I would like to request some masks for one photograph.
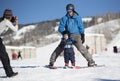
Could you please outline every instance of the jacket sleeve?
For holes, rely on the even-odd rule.
[[[5,19],[4,18],[5,24],[5,25],[15,32],[18,30],[18,25],[14,26],[9,20]]]
[[[78,17],[78,25],[80,34],[84,34],[84,26],[82,20],[82,19],[79,15]]]
[[[65,16],[60,20],[60,22],[58,30],[61,34],[64,30],[65,32],[66,20],[67,20]]]

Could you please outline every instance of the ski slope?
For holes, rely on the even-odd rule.
[[[37,58],[30,59],[16,60],[11,60],[11,66],[12,66],[14,71],[17,72],[19,72],[18,76],[16,76],[12,78],[7,78],[4,71],[2,67],[2,63],[0,61],[0,81],[120,81],[120,53],[114,54],[112,51],[112,49],[113,45],[117,45],[120,46],[119,40],[120,42],[119,36],[120,38],[120,33],[118,33],[112,42],[108,46],[108,51],[105,51],[99,54],[95,54],[94,53],[93,58],[98,65],[105,65],[105,67],[92,68],[80,69],[64,69],[60,68],[56,69],[50,69],[43,67],[49,63],[49,59],[51,55],[51,54],[57,46],[58,45],[60,41],[50,44],[46,46],[37,48]],[[87,66],[87,61],[82,57],[80,53],[76,50],[75,53],[76,61],[76,65],[83,66]],[[64,61],[63,57],[58,57],[58,58],[55,63],[55,66],[64,66]],[[87,32],[93,32],[92,26]],[[115,27],[114,27],[110,29],[117,28]],[[104,25],[100,26],[98,27],[104,27],[102,26]],[[19,36],[15,37],[18,38],[18,37]],[[15,67],[17,68],[14,68]]]
[[[11,60],[11,63],[12,67],[17,67],[12,69],[15,69],[13,70],[19,72],[19,75],[12,78],[6,78],[5,75],[4,71],[2,67],[2,65],[0,62],[0,81],[120,81],[120,54],[115,54],[111,52],[104,52],[100,54],[97,54],[93,55],[93,59],[95,60],[97,64],[105,64],[105,67],[90,68],[82,69],[61,69],[63,68],[55,69],[48,69],[43,66],[49,63],[49,59],[51,54],[57,45],[58,45],[59,41],[58,42],[48,45],[44,47],[37,48],[37,53],[38,57],[33,59],[15,60]],[[79,54],[76,54],[76,65],[82,66],[86,66],[87,64],[86,60]],[[55,65],[58,66],[64,66],[64,61],[63,57],[59,57],[56,62]],[[36,67],[31,67],[34,66]],[[78,53],[77,51],[76,53]]]

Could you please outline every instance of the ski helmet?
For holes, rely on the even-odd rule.
[[[9,18],[13,16],[12,10],[10,9],[5,9],[3,16],[5,18]]]
[[[74,11],[74,5],[72,4],[67,4],[66,9],[68,11]]]

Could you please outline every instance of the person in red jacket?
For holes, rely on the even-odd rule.
[[[13,60],[17,59],[17,54],[15,52],[12,54],[12,58]]]

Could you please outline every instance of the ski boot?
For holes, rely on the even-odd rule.
[[[55,67],[53,63],[51,63],[47,66],[51,69],[57,69],[57,67]]]
[[[63,69],[65,69],[69,68],[69,66],[64,66]]]
[[[94,63],[96,62],[92,60],[89,60],[88,63],[88,67],[93,67],[98,65]]]
[[[10,78],[11,77],[17,76],[15,75],[18,75],[18,72],[16,72],[10,75],[6,75]]]
[[[71,69],[75,69],[76,67],[75,66],[71,66]]]

